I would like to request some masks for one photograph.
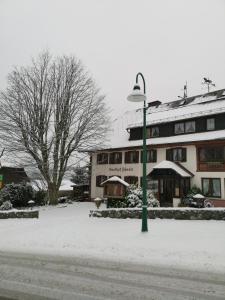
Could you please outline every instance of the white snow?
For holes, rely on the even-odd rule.
[[[153,167],[153,169],[171,169],[175,171],[177,173],[183,177],[193,177],[190,174],[173,162],[165,160],[161,162],[160,163]]]
[[[89,218],[89,209],[96,209],[94,203],[75,203],[72,205],[57,207],[44,207],[40,209],[40,219],[14,219],[0,220],[0,247],[1,251],[17,251],[28,253],[59,254],[57,255],[91,257],[118,261],[137,262],[156,265],[156,264],[199,270],[224,272],[225,268],[225,221],[201,221],[169,220],[149,220],[149,233],[141,233],[141,220],[129,219]]]
[[[73,190],[73,186],[75,186],[75,185],[72,181],[68,179],[64,179],[63,181],[62,179],[61,187],[60,185],[59,191],[71,191]]]
[[[147,109],[146,122],[147,125],[152,125],[156,124],[169,122],[187,119],[201,116],[208,115],[225,112],[225,103],[224,99],[215,99],[215,97],[209,96],[207,97],[198,97],[192,102],[188,105],[180,106],[173,108],[167,104],[163,104],[158,107],[160,108],[152,108],[148,110]],[[142,126],[143,122],[143,118],[139,118],[139,120],[137,115],[136,123],[132,123],[128,124],[128,128]]]
[[[197,194],[192,197],[194,198],[198,198],[196,199],[205,198],[202,194],[201,194]]]
[[[74,184],[71,180],[67,179],[63,179],[61,185],[59,189],[61,191],[71,191],[73,190],[73,186],[75,186],[75,182]],[[31,186],[32,186],[34,190],[38,191],[39,190],[47,190],[47,186],[45,182],[42,180],[40,180],[36,179],[38,180],[34,180],[31,182]]]
[[[108,182],[118,182],[122,184],[123,185],[128,187],[129,185],[127,182],[116,176],[113,176],[101,183],[101,185],[102,185]]]

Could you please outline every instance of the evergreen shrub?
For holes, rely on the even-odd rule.
[[[127,194],[125,199],[127,204],[127,207],[135,207],[142,208],[143,192],[141,187],[136,187],[135,185],[131,185],[128,189]],[[160,205],[159,201],[156,199],[152,191],[147,191],[147,206],[150,207],[159,207]]]
[[[13,207],[21,207],[28,206],[28,201],[32,199],[33,197],[33,190],[31,186],[24,184],[26,183],[18,184],[11,183],[4,186],[2,190],[0,192],[0,203],[5,203],[3,202],[9,201],[12,203]]]

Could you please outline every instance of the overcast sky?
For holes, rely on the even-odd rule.
[[[48,49],[53,55],[73,54],[80,58],[92,74],[98,85],[107,96],[106,101],[115,116],[126,110],[132,109],[138,105],[127,102],[126,98],[133,86],[137,72],[142,72],[146,79],[148,101],[161,100],[162,102],[176,100],[178,95],[183,95],[182,89],[187,79],[188,85],[188,95],[203,94],[206,90],[201,84],[203,77],[208,77],[214,81],[217,89],[225,88],[225,0],[91,0],[0,0],[0,89],[4,88],[6,84],[6,77],[14,65],[27,65],[31,58],[44,49]]]

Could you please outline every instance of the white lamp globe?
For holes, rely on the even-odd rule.
[[[141,92],[140,87],[138,84],[135,84],[135,85],[132,92],[127,98],[128,101],[133,102],[142,102],[146,100],[146,96],[145,94]]]

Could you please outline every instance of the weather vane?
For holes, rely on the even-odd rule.
[[[204,81],[205,82],[201,83],[207,85],[208,92],[209,92],[211,87],[215,87],[216,85],[212,82],[213,81],[208,78],[204,77],[204,79],[203,77]]]

